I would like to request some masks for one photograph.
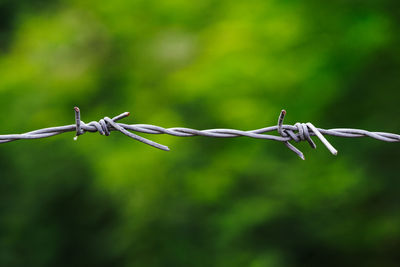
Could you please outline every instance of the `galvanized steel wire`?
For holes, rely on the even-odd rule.
[[[150,140],[131,132],[131,131],[149,134],[166,134],[174,136],[183,137],[201,136],[221,138],[231,138],[243,136],[252,138],[272,140],[282,142],[291,150],[304,160],[305,158],[302,152],[289,142],[292,141],[298,142],[307,141],[314,150],[317,147],[311,137],[314,136],[318,137],[321,141],[333,155],[337,155],[337,151],[323,135],[351,138],[370,137],[381,141],[390,142],[400,142],[400,135],[391,133],[381,132],[374,132],[358,129],[339,128],[333,129],[325,129],[317,128],[311,123],[296,123],[293,125],[284,125],[283,122],[286,113],[285,109],[281,111],[277,125],[248,131],[232,129],[215,129],[199,130],[181,127],[165,128],[158,126],[146,124],[129,124],[116,122],[130,115],[128,111],[112,118],[106,117],[98,121],[93,121],[89,123],[84,123],[81,119],[79,107],[75,107],[75,124],[46,128],[28,132],[21,134],[14,134],[0,135],[0,143],[5,143],[23,139],[37,139],[49,137],[68,132],[75,131],[76,135],[73,139],[77,140],[78,136],[88,132],[98,132],[102,135],[109,136],[111,131],[118,131],[136,140],[162,150],[169,151],[168,147]],[[277,130],[279,135],[274,135],[266,134]]]

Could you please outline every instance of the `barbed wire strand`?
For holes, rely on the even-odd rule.
[[[381,132],[370,132],[365,130],[344,128],[326,129],[317,128],[311,123],[300,123],[298,122],[293,125],[284,125],[283,123],[286,113],[285,109],[281,111],[277,125],[248,131],[232,129],[213,129],[199,130],[180,127],[168,128],[147,124],[130,124],[118,123],[117,121],[129,116],[130,112],[125,112],[112,118],[106,117],[98,121],[92,121],[86,124],[81,119],[80,109],[75,106],[75,124],[46,128],[32,131],[21,134],[14,134],[0,135],[0,143],[5,143],[23,139],[36,139],[45,138],[68,132],[75,131],[75,135],[74,140],[77,140],[79,136],[87,132],[98,132],[102,135],[109,136],[111,131],[118,131],[129,137],[146,144],[165,151],[171,150],[167,146],[160,144],[133,133],[131,131],[149,134],[166,134],[174,136],[183,137],[201,136],[221,138],[231,138],[243,136],[260,139],[272,140],[282,142],[302,159],[305,159],[304,154],[289,141],[299,142],[303,141],[307,141],[313,149],[316,149],[316,145],[311,137],[316,136],[327,148],[333,155],[337,155],[338,152],[323,135],[350,138],[370,137],[385,142],[400,142],[400,135],[391,133]],[[274,135],[266,134],[277,130],[279,135]]]

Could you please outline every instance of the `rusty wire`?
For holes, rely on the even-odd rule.
[[[341,128],[333,129],[325,129],[317,128],[311,123],[296,123],[293,125],[284,125],[283,122],[286,113],[285,109],[281,111],[277,125],[254,130],[246,131],[231,129],[215,129],[199,130],[179,127],[169,128],[146,124],[130,124],[132,125],[116,122],[130,115],[128,111],[112,118],[106,117],[98,121],[93,121],[86,124],[81,120],[79,107],[75,107],[75,124],[46,128],[19,134],[0,135],[0,143],[5,143],[23,139],[36,139],[54,136],[62,133],[74,131],[76,132],[74,139],[77,140],[78,136],[88,132],[98,132],[102,135],[108,136],[111,131],[118,131],[136,140],[162,150],[169,151],[168,147],[145,138],[131,132],[132,131],[149,134],[167,134],[175,136],[184,137],[201,136],[223,138],[230,138],[243,136],[260,139],[274,140],[284,143],[287,147],[298,155],[301,159],[305,159],[304,154],[289,141],[299,142],[307,141],[314,150],[317,147],[311,137],[316,135],[333,155],[337,155],[337,151],[323,135],[351,138],[370,137],[381,141],[390,142],[400,142],[400,135],[391,133],[379,132],[370,132],[365,130]],[[280,136],[276,135],[265,134],[276,130]]]

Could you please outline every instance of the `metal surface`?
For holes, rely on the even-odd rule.
[[[150,134],[167,134],[175,136],[184,137],[201,136],[223,138],[230,138],[244,136],[254,138],[272,140],[282,142],[300,157],[304,160],[305,158],[302,152],[289,142],[293,140],[296,142],[307,141],[314,150],[316,146],[311,137],[314,136],[318,137],[321,141],[333,155],[337,155],[337,151],[323,135],[351,138],[368,137],[387,142],[400,142],[400,135],[391,133],[379,132],[371,132],[359,129],[347,129],[343,128],[333,129],[324,129],[316,128],[312,123],[297,123],[294,125],[284,125],[283,122],[286,113],[285,109],[281,111],[277,125],[254,130],[246,131],[231,129],[216,129],[198,130],[194,129],[177,127],[173,128],[165,128],[153,125],[145,124],[134,124],[130,125],[116,122],[130,115],[128,111],[113,118],[106,117],[97,122],[93,121],[86,124],[81,119],[79,108],[75,107],[75,124],[41,129],[21,134],[16,134],[0,135],[0,143],[10,142],[22,139],[34,139],[45,138],[67,132],[75,131],[77,135],[73,138],[77,140],[78,136],[88,132],[98,132],[102,135],[108,136],[111,131],[118,131],[136,140],[162,150],[169,151],[168,147],[152,141],[131,132],[132,131]],[[280,136],[275,135],[265,134],[276,130]]]

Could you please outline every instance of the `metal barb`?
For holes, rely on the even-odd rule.
[[[78,138],[78,136],[82,134],[81,129],[80,111],[81,110],[77,107],[74,107],[75,114],[76,130],[76,136],[74,138],[75,142]]]
[[[286,110],[282,110],[278,119],[278,132],[282,137],[286,137],[289,135],[290,135],[292,139],[297,140],[298,140],[297,136],[295,136],[292,132],[288,132],[292,134],[290,134],[286,133],[284,129],[283,128],[283,121],[286,114]],[[291,150],[295,153],[303,160],[305,160],[305,157],[303,153],[298,149],[287,141],[285,141],[284,144]]]
[[[98,121],[93,121],[87,124],[82,121],[79,108],[75,106],[75,124],[70,125],[46,128],[32,131],[21,134],[16,134],[0,135],[0,143],[5,143],[23,139],[36,139],[49,137],[68,132],[75,132],[75,140],[81,135],[87,132],[98,132],[102,135],[108,136],[112,131],[118,131],[138,141],[165,151],[169,151],[168,147],[155,142],[135,134],[131,131],[148,134],[166,134],[174,136],[183,137],[201,136],[221,138],[231,138],[243,136],[259,139],[272,140],[282,142],[291,150],[304,160],[304,154],[290,142],[292,140],[296,142],[307,141],[314,150],[316,146],[311,137],[317,136],[333,155],[337,155],[337,151],[323,135],[351,138],[370,137],[381,141],[390,142],[400,142],[400,135],[391,133],[379,132],[371,132],[359,129],[346,129],[342,128],[334,129],[325,129],[317,128],[311,123],[297,123],[293,125],[284,125],[283,123],[286,113],[285,109],[281,111],[277,125],[254,130],[246,131],[231,129],[217,129],[199,130],[179,127],[171,128],[165,128],[158,126],[146,124],[130,124],[132,125],[116,122],[130,115],[128,111],[112,118],[106,117]],[[279,135],[275,135],[265,134],[273,131],[277,131]]]
[[[310,123],[306,123],[306,124],[316,135],[328,149],[332,154],[336,156],[338,152],[329,142],[319,131],[314,125]]]

